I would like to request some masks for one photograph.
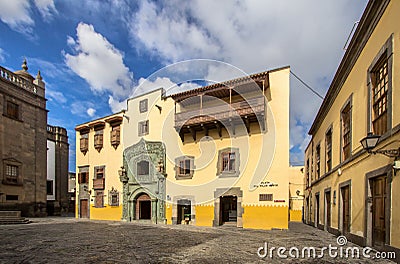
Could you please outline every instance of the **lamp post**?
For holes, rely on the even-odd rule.
[[[393,149],[379,150],[373,151],[379,141],[380,137],[380,136],[372,134],[374,133],[369,132],[366,137],[363,138],[360,142],[363,147],[368,153],[373,154],[382,154],[389,157],[399,158],[400,156],[400,147],[397,149]]]

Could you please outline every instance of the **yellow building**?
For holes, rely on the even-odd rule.
[[[289,67],[285,67],[169,95],[162,88],[130,99],[125,112],[80,125],[76,128],[78,141],[87,137],[94,140],[98,126],[102,123],[103,135],[109,134],[111,120],[118,118],[121,126],[121,145],[116,149],[106,145],[100,152],[90,144],[86,154],[77,148],[77,169],[82,174],[102,166],[106,167],[105,191],[113,187],[121,194],[119,213],[113,213],[107,208],[97,208],[96,203],[97,192],[90,183],[86,188],[95,201],[90,205],[90,218],[105,219],[122,219],[128,221],[148,221],[154,223],[181,224],[189,224],[201,226],[218,226],[224,224],[230,224],[238,227],[268,229],[277,228],[288,229],[290,200],[292,205],[291,219],[301,221],[301,194],[295,191],[304,189],[297,187],[289,197],[289,177],[293,178],[294,183],[304,183],[300,169],[289,167]],[[84,193],[85,185],[78,183],[79,191]],[[121,183],[107,183],[111,177]],[[81,193],[78,200],[84,200],[88,197]],[[105,137],[104,142],[110,145]],[[82,215],[82,209],[78,214]]]
[[[123,152],[122,137],[123,134],[122,127],[124,123],[123,112],[111,115],[79,125],[75,128],[76,132],[76,170],[78,177],[76,183],[76,217],[83,218],[110,220],[120,220],[122,216],[122,185],[119,179],[122,164],[122,150]]]
[[[381,0],[369,2],[336,73],[320,109],[309,132],[312,137],[305,154],[306,195],[305,200],[305,219],[307,223],[337,235],[344,234],[349,240],[361,245],[366,245],[385,250],[393,250],[400,254],[400,202],[399,156],[400,128],[400,59],[399,55],[400,37],[400,24],[397,19],[400,12],[400,1]],[[367,152],[360,143],[369,133],[368,139],[378,139],[372,135],[380,136],[379,142],[372,151],[377,155]]]
[[[295,167],[290,167],[289,172],[290,172],[289,177],[289,217],[290,221],[299,222],[303,221],[303,215],[304,195],[303,191],[305,186],[304,177],[304,166],[293,166]]]

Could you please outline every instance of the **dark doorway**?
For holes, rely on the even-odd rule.
[[[325,193],[325,207],[326,219],[325,223],[326,227],[327,228],[331,226],[331,192],[329,191]]]
[[[317,228],[319,224],[320,212],[320,203],[319,194],[316,194],[315,196],[316,202],[315,207],[316,205],[315,209],[316,209],[315,215],[316,213],[315,218],[315,225]]]
[[[372,211],[372,223],[373,229],[372,242],[374,247],[381,248],[385,245],[386,229],[385,225],[386,219],[385,213],[386,209],[386,192],[387,176],[380,176],[372,180]]]
[[[188,224],[189,221],[191,221],[191,201],[189,200],[183,199],[185,200],[178,200],[177,209],[177,224],[179,224],[183,223]]]
[[[88,218],[88,201],[87,199],[84,199],[80,200],[80,218]]]
[[[220,211],[221,219],[220,224],[222,224],[226,222],[236,222],[237,220],[237,197],[235,196],[223,196],[221,197],[220,198]]]
[[[341,188],[341,192],[343,204],[342,209],[342,224],[343,222],[342,232],[345,234],[350,232],[350,190],[349,186],[346,186]]]
[[[140,207],[139,215],[139,219],[151,219],[151,201],[139,201],[139,209]]]
[[[137,197],[136,202],[136,219],[151,219],[151,200],[150,196],[144,193]]]

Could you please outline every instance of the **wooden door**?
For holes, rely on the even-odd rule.
[[[87,199],[84,199],[80,200],[80,218],[88,218],[88,201]]]
[[[320,207],[319,203],[320,203],[319,199],[319,195],[318,193],[315,197],[316,200],[315,207],[316,212],[314,213],[316,213],[315,218],[315,226],[318,227],[319,223],[320,211]]]
[[[350,191],[349,186],[346,186],[341,189],[343,203],[342,210],[342,214],[343,230],[342,228],[343,233],[349,233],[350,231]]]
[[[327,192],[325,193],[326,205],[326,226],[329,227],[331,226],[331,192]]]
[[[372,215],[373,223],[372,221],[373,229],[373,237],[372,235],[373,246],[378,247],[383,247],[385,243],[386,229],[385,225],[386,219],[385,213],[386,205],[386,182],[387,184],[386,176],[381,176],[376,178],[372,182],[372,197],[373,201],[372,206]]]

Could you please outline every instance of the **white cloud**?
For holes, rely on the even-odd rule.
[[[67,100],[63,93],[49,89],[49,87],[46,87],[46,94],[49,100],[53,101],[53,100],[58,102],[64,104],[68,101]]]
[[[0,19],[5,23],[10,26],[10,28],[26,35],[32,35],[32,26],[34,25],[34,21],[30,15],[30,4],[29,0],[15,0],[11,1],[7,0],[0,0]]]
[[[100,93],[107,92],[111,93],[113,97],[120,98],[124,98],[130,93],[133,82],[133,75],[123,61],[124,54],[116,48],[104,37],[95,31],[93,26],[83,23],[79,23],[77,27],[77,39],[73,42],[69,37],[67,43],[73,46],[74,54],[64,54],[65,58],[65,62],[72,71],[87,81],[94,92]]]
[[[87,111],[86,111],[89,116],[93,118],[95,116],[96,110],[97,109],[92,108],[88,108]]]
[[[53,15],[58,13],[54,3],[54,0],[34,0],[34,2],[41,15],[45,21],[50,21],[53,16]]]
[[[5,51],[4,50],[0,48],[0,63],[6,62],[5,61]]]

